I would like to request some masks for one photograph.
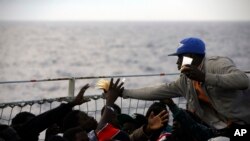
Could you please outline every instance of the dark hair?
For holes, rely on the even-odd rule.
[[[79,126],[79,113],[82,111],[78,110],[74,110],[72,111],[65,116],[63,123],[63,130],[65,131],[71,128]],[[87,117],[87,114],[86,115]]]
[[[12,125],[14,125],[23,124],[27,122],[33,118],[35,117],[35,115],[29,112],[21,112],[17,114],[12,120],[11,126]]]
[[[81,128],[79,127],[74,127],[76,128],[71,128],[65,131],[63,135],[63,138],[67,140],[68,141],[75,141],[76,134],[82,132],[84,132],[86,135],[87,136],[86,132]]]
[[[63,126],[63,131],[67,131],[65,130],[79,126],[80,127],[87,132],[90,132],[91,130],[95,130],[97,126],[97,121],[92,117],[88,116],[88,114],[82,111],[78,110],[74,110],[69,113],[68,113],[64,119]]]
[[[111,107],[113,107],[117,115],[118,113],[118,115],[121,114],[121,108],[116,104],[115,104]],[[105,107],[104,105],[101,110],[101,114],[102,116],[105,108]]]
[[[167,108],[165,104],[158,102],[154,102],[148,109],[146,115],[147,119],[152,111],[153,113],[154,111],[154,115],[158,115],[161,111],[166,110],[167,110]]]
[[[136,123],[136,128],[138,128],[144,125],[144,124],[148,124],[146,123],[148,122],[146,117],[143,115],[138,113],[134,113],[132,117],[133,117]]]

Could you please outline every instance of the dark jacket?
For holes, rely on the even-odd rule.
[[[210,127],[200,120],[201,121],[195,120],[194,119],[196,118],[191,117],[191,115],[184,110],[179,108],[177,105],[173,104],[169,105],[168,105],[170,109],[173,114],[174,119],[179,122],[180,122],[181,126],[182,129],[183,127],[185,132],[186,131],[197,141],[206,141],[211,138],[214,137],[218,136],[217,134],[217,130],[214,128]]]

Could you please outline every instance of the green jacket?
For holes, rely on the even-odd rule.
[[[227,121],[234,122],[241,124],[247,123],[250,124],[250,110],[248,109],[250,106],[250,94],[249,79],[247,75],[242,71],[236,68],[234,62],[230,59],[226,57],[212,57],[204,59],[204,63],[202,67],[202,71],[204,71],[206,75],[205,81],[202,85],[203,89],[210,100],[213,107],[204,104],[199,102],[196,92],[193,86],[192,81],[182,74],[180,76],[176,81],[138,89],[125,89],[123,93],[123,97],[125,98],[129,97],[138,99],[151,100],[158,100],[166,98],[183,97],[187,100],[187,109],[193,111],[204,121],[208,124],[218,129],[223,128],[227,126]]]

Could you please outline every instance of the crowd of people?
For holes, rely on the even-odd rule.
[[[83,87],[73,101],[66,104],[62,104],[55,108],[44,113],[37,115],[37,116],[29,112],[23,112],[19,113],[13,118],[10,126],[6,125],[0,125],[0,141],[38,141],[39,135],[42,131],[46,130],[45,141],[106,141],[110,140],[131,141],[147,140],[151,138],[157,139],[165,131],[165,127],[171,128],[167,126],[168,124],[168,112],[165,104],[159,103],[154,103],[149,109],[146,116],[139,114],[135,114],[137,119],[132,117],[129,115],[121,113],[121,110],[119,106],[114,103],[123,90],[123,83],[119,83],[120,79],[113,83],[113,79],[111,79],[109,90],[105,93],[106,103],[102,110],[102,115],[100,121],[98,122],[92,117],[88,116],[88,114],[79,110],[74,110],[73,107],[89,101],[89,99],[84,98],[84,92],[88,89],[89,85],[87,84]]]
[[[104,90],[104,95],[106,103],[102,110],[100,122],[81,110],[74,110],[73,107],[89,101],[84,95],[85,91],[89,88],[89,84],[84,85],[76,97],[70,102],[59,106],[37,116],[28,112],[22,112],[16,115],[12,120],[11,125],[0,125],[0,141],[38,141],[39,134],[46,129],[46,134],[45,141],[110,141],[114,140],[125,141],[206,141],[212,138],[223,136],[227,137],[233,140],[232,136],[236,129],[249,129],[250,121],[250,113],[248,108],[250,107],[249,79],[247,75],[236,67],[231,59],[224,57],[215,57],[207,58],[205,55],[205,44],[200,38],[186,38],[180,42],[180,46],[175,53],[170,55],[178,56],[177,66],[181,73],[180,78],[173,82],[137,89],[124,89],[124,83],[119,79],[115,80],[111,79],[108,90]],[[155,102],[148,108],[146,115],[136,113],[133,115],[124,114],[120,108],[115,102],[119,96],[125,98],[129,97],[132,98],[148,100],[159,100]],[[187,109],[179,108],[171,98],[183,96],[187,101]],[[183,64],[183,57],[193,58],[191,64]],[[173,117],[173,124],[169,125],[170,110]],[[247,133],[248,138],[250,133]],[[242,140],[247,138],[240,138]]]

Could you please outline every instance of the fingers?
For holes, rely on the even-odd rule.
[[[191,79],[195,76],[196,72],[195,70],[198,69],[191,65],[184,65],[183,67],[182,65],[181,72],[182,73],[184,73],[187,77]]]
[[[167,119],[167,121],[169,117],[169,113],[166,112],[164,115],[163,114],[161,118],[163,119]]]
[[[161,111],[157,116],[162,117],[167,114],[167,111],[165,110]]]
[[[186,73],[191,71],[191,65],[183,65],[180,70],[182,74],[183,73]]]
[[[169,118],[169,113],[165,110],[161,111],[157,116],[162,120],[162,123],[168,122]]]
[[[115,83],[113,83],[113,78],[111,78],[110,85],[109,89],[110,88],[116,88],[120,89],[124,88],[122,87],[124,83],[125,82],[121,82],[119,85],[120,79],[120,78],[117,79]]]
[[[89,83],[85,84],[81,89],[81,91],[85,91],[86,90],[90,87]]]
[[[86,89],[90,87],[90,84],[88,83],[84,85],[84,86],[82,87]]]
[[[163,118],[162,123],[164,123],[168,122],[168,118],[164,119]]]
[[[153,110],[150,114],[149,119],[150,117],[150,119],[154,117],[154,113]]]
[[[118,87],[120,89],[121,89],[124,83],[123,81]]]
[[[119,77],[116,81],[114,86],[115,86],[116,88],[119,83],[120,79]]]
[[[114,83],[113,85],[113,78],[111,78],[109,89],[113,87]]]
[[[84,93],[90,86],[88,83],[84,85],[81,89],[79,93],[80,94]]]
[[[193,65],[184,65],[181,69],[181,73],[185,74],[189,79],[198,81],[203,82],[205,81],[205,73],[200,70],[199,68]]]

